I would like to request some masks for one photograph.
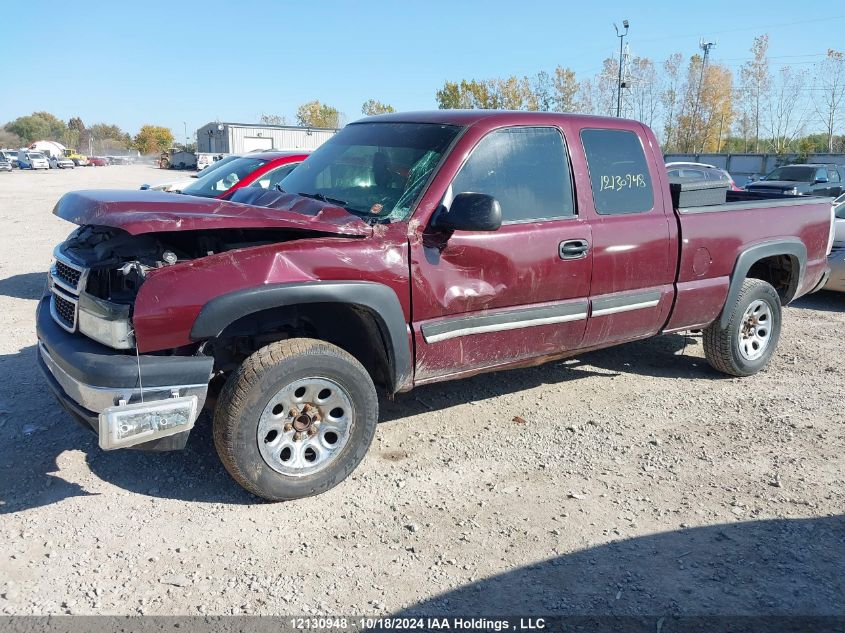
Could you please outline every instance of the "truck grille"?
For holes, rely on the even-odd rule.
[[[87,280],[88,270],[71,263],[57,248],[54,254],[56,258],[51,268],[50,273],[52,283],[51,314],[53,318],[61,327],[70,332],[75,332],[77,328],[78,312],[78,301],[79,295]]]
[[[66,329],[72,332],[76,329],[77,306],[75,302],[68,299],[54,291],[52,298],[52,315],[55,320]]]
[[[62,281],[70,288],[77,290],[81,276],[82,271],[60,261],[55,261],[55,276]]]

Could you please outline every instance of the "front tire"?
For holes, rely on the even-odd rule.
[[[710,365],[716,370],[729,375],[741,377],[752,375],[766,367],[775,351],[779,340],[782,316],[780,298],[775,289],[765,281],[754,279],[745,279],[738,297],[733,306],[725,306],[730,315],[727,327],[722,329],[718,320],[705,329],[703,337],[705,355]]]
[[[363,459],[374,437],[378,416],[378,400],[372,380],[364,367],[352,356],[336,346],[314,339],[298,338],[276,342],[253,353],[229,378],[218,401],[213,422],[214,442],[222,463],[233,478],[248,491],[270,501],[292,500],[325,492],[345,479]]]

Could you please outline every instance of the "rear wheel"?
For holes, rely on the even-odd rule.
[[[758,372],[767,365],[775,351],[779,340],[782,317],[780,299],[774,288],[766,282],[758,279],[746,279],[733,306],[726,306],[725,311],[729,310],[730,318],[726,328],[722,328],[718,320],[705,329],[703,338],[706,358],[713,368],[724,373],[735,376],[748,376]]]
[[[344,480],[364,457],[374,437],[378,414],[378,403],[374,385],[365,368],[352,356],[336,346],[315,339],[291,339],[267,345],[250,356],[228,380],[218,401],[213,424],[215,445],[222,462],[234,479],[251,493],[273,501],[295,499],[324,492]]]

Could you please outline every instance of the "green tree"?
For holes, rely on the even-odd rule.
[[[40,111],[27,116],[21,117],[7,124],[5,129],[21,138],[26,145],[38,140],[63,140],[68,127],[64,122],[48,112]]]
[[[575,76],[575,72],[568,68],[558,66],[555,70],[553,85],[554,90],[553,94],[554,106],[557,112],[574,112],[578,109],[576,97],[578,92],[579,86]]]
[[[362,106],[362,113],[370,116],[396,112],[395,109],[392,105],[384,104],[377,100],[373,99],[368,99]]]
[[[89,130],[95,140],[111,139],[118,140],[123,140],[124,136],[124,133],[119,126],[102,123],[98,123],[91,126]]]
[[[174,141],[174,137],[171,131],[167,128],[159,126],[149,125],[143,125],[134,139],[133,144],[136,149],[142,154],[155,154],[163,152],[172,146]]]
[[[322,103],[318,100],[314,100],[300,105],[296,114],[296,119],[300,126],[324,128],[336,128],[340,127],[340,121],[341,113],[334,107]]]
[[[436,92],[436,99],[439,109],[466,109],[472,107],[469,102],[460,84],[454,82],[446,81],[441,89]]]

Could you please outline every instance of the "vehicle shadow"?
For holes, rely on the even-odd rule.
[[[260,503],[258,499],[240,488],[228,475],[217,457],[213,444],[209,414],[204,413],[194,428],[184,451],[156,453],[129,450],[101,451],[93,433],[79,424],[55,401],[37,367],[35,346],[29,346],[16,354],[0,355],[0,375],[5,376],[0,386],[0,515],[52,504],[70,497],[93,495],[84,485],[64,478],[60,464],[68,457],[64,454],[81,450],[86,465],[97,478],[123,489],[145,495],[197,502],[215,502],[237,504]],[[70,469],[73,477],[80,470]]]
[[[475,401],[479,401],[544,385],[556,385],[592,376],[611,378],[624,374],[669,378],[724,379],[701,358],[684,354],[685,350],[700,341],[700,335],[670,334],[586,353],[561,361],[555,361],[534,367],[482,374],[473,377],[415,388],[412,392],[397,394],[393,399],[383,398],[380,403],[380,422],[387,422],[429,411],[438,411]]]
[[[46,279],[46,272],[41,272],[37,273],[27,273],[15,275],[0,280],[0,295],[15,298],[37,300],[42,296],[45,289]]]
[[[251,504],[261,501],[244,491],[230,478],[217,457],[212,438],[210,413],[204,413],[194,428],[184,451],[157,453],[129,450],[101,451],[93,433],[73,421],[50,394],[37,367],[35,345],[14,354],[0,356],[0,374],[10,377],[0,385],[0,474],[0,515],[59,502],[65,498],[92,494],[81,485],[64,479],[58,461],[68,451],[82,451],[87,466],[96,477],[120,488],[140,494],[196,502]],[[587,354],[582,357],[531,368],[486,374],[447,384],[424,387],[392,399],[382,397],[380,422],[388,422],[430,411],[441,411],[462,403],[495,397],[540,385],[556,385],[591,376],[610,378],[626,372],[654,376],[711,378],[719,377],[701,359],[678,354],[695,339],[687,336],[669,335]]]
[[[840,292],[826,291],[825,290],[802,297],[789,305],[791,307],[821,311],[845,313],[845,293]]]
[[[598,628],[568,628],[564,630],[663,631],[760,631],[825,630],[805,626],[794,629],[781,626],[758,626],[766,616],[788,617],[831,616],[845,617],[845,600],[841,571],[845,562],[845,515],[803,519],[780,519],[724,524],[678,530],[622,540],[568,554],[471,583],[408,607],[399,616],[419,615],[477,617],[550,615],[589,617]],[[674,618],[696,616],[680,627]],[[613,621],[613,617],[644,616],[634,620]],[[573,627],[577,619],[560,621]],[[722,624],[711,616],[723,616]]]

